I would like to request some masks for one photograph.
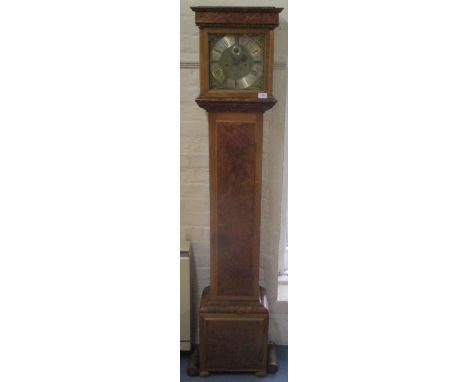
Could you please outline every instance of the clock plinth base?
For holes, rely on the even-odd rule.
[[[266,292],[264,288],[260,288],[260,301],[212,301],[209,297],[209,286],[203,292],[200,308],[200,344],[199,348],[200,376],[212,372],[252,372],[259,376],[264,376],[268,371],[268,333],[269,315],[266,297]]]

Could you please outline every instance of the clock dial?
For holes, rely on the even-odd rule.
[[[246,90],[263,89],[264,47],[264,35],[231,34],[227,35],[210,35],[210,89]]]

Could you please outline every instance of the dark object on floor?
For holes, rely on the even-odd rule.
[[[210,373],[209,377],[191,376],[187,375],[190,358],[193,355],[185,351],[180,353],[180,382],[234,382],[287,382],[288,378],[288,346],[275,345],[277,356],[277,365],[279,365],[276,373],[272,374],[268,374],[263,378],[260,379],[251,373]]]
[[[276,373],[278,370],[278,361],[276,349],[276,345],[270,344],[268,346],[268,365],[267,367],[268,373]]]
[[[187,368],[187,374],[190,376],[197,376],[199,373],[199,369],[198,364],[199,366],[199,361],[198,356],[199,356],[198,352],[198,348],[196,347],[192,352],[190,356],[189,361]]]

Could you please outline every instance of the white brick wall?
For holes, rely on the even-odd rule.
[[[194,102],[199,93],[198,42],[198,29],[194,23],[194,14],[189,7],[196,5],[253,5],[251,0],[245,1],[229,1],[225,0],[207,1],[195,1],[181,0],[181,69],[180,73],[181,99],[180,119],[181,123],[180,151],[181,157],[180,182],[181,186],[180,231],[181,239],[191,241],[193,257],[192,268],[192,326],[193,340],[198,343],[198,307],[203,288],[209,285],[209,185],[208,162],[208,123],[205,111]],[[287,1],[262,1],[256,0],[255,6],[273,6],[285,8],[280,15],[280,26],[275,31],[275,49],[274,94],[278,102],[272,110],[265,113],[264,122],[261,239],[260,278],[261,285],[266,286],[269,297],[270,311],[270,339],[279,344],[287,344],[287,304],[276,304],[276,278],[278,267],[278,257],[281,203],[285,104],[287,83]]]

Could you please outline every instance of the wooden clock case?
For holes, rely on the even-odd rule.
[[[277,27],[282,8],[268,7],[193,7],[196,25],[200,28],[200,95],[195,101],[208,112],[209,132],[210,214],[210,287],[205,288],[201,300],[199,318],[199,374],[206,376],[211,372],[226,371],[254,372],[259,376],[266,375],[268,368],[268,336],[269,314],[265,289],[259,286],[260,228],[262,165],[263,113],[275,105],[276,101],[272,94],[273,43],[273,29]],[[209,88],[209,63],[208,38],[210,33],[260,33],[265,35],[263,79],[264,88],[260,90],[213,90]],[[265,97],[260,99],[258,93]]]

